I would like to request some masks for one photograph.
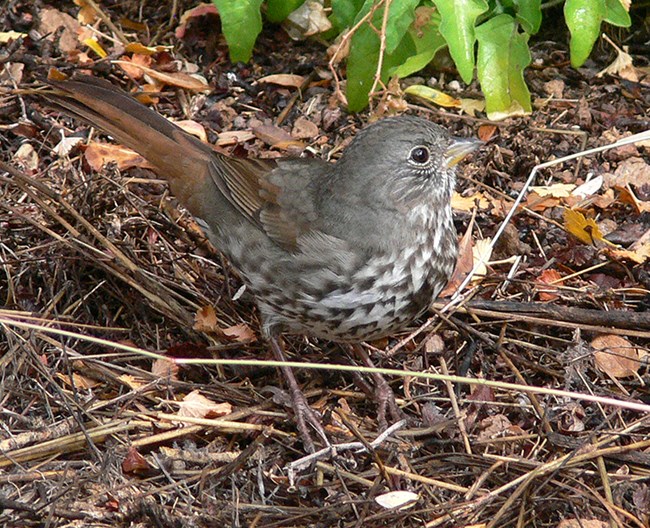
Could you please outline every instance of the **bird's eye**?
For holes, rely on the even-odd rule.
[[[425,164],[429,161],[430,157],[430,153],[428,148],[419,146],[421,147],[416,147],[412,149],[409,155],[409,159],[414,162],[421,165]]]

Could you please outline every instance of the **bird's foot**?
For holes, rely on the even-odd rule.
[[[314,453],[316,449],[310,430],[310,426],[328,447],[330,442],[323,427],[320,416],[310,406],[304,394],[300,388],[291,368],[286,366],[281,366],[280,368],[289,388],[289,393],[292,407],[294,412],[297,428],[303,442],[305,449],[310,453]],[[270,337],[269,339],[275,357],[280,361],[285,362],[286,358],[278,338]]]
[[[363,390],[371,395],[377,406],[377,420],[380,431],[385,431],[388,427],[389,423],[388,418],[390,418],[390,423],[395,423],[405,418],[404,414],[397,404],[394,392],[384,377],[379,373],[371,373],[374,386],[370,389],[364,380],[360,384]],[[362,345],[353,345],[354,351],[366,366],[374,368],[376,367],[365,350]]]

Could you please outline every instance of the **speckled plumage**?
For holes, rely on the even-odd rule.
[[[381,120],[360,132],[334,164],[311,158],[276,161],[232,158],[219,153],[104,81],[84,76],[80,79],[51,83],[57,90],[41,93],[54,104],[100,128],[145,157],[168,182],[174,195],[195,217],[213,243],[226,255],[255,295],[263,321],[263,330],[277,359],[285,361],[279,337],[283,333],[306,334],[337,341],[353,342],[378,338],[397,332],[422,313],[445,286],[453,270],[457,251],[450,201],[455,182],[454,164],[477,145],[477,141],[452,138],[443,128],[420,118],[405,116]],[[307,422],[328,442],[325,430],[305,399],[290,368],[283,366],[301,436],[309,452],[315,450]],[[384,379],[374,376],[379,405],[377,419],[381,427],[386,427],[386,409],[395,417],[400,414]],[[372,361],[362,354],[364,364]]]
[[[86,78],[54,84],[60,91],[48,97],[58,105],[100,127],[147,158],[162,176],[167,178],[176,197],[193,213],[212,241],[233,264],[256,297],[262,317],[264,334],[271,336],[283,333],[306,334],[337,341],[358,341],[375,339],[398,331],[422,313],[443,288],[453,271],[457,248],[450,203],[455,181],[454,168],[456,161],[475,147],[475,141],[452,138],[444,128],[417,117],[404,116],[380,120],[360,131],[335,164],[312,158],[278,161],[233,159],[218,153],[130,97],[103,82]]]
[[[422,313],[445,285],[453,270],[456,257],[456,235],[452,220],[450,201],[455,181],[453,169],[445,166],[445,152],[454,141],[441,127],[415,117],[388,118],[368,127],[358,135],[337,163],[326,163],[319,160],[283,161],[265,177],[278,189],[285,222],[304,222],[289,248],[267,243],[248,244],[246,234],[235,234],[224,228],[212,229],[207,221],[203,223],[214,244],[221,247],[255,294],[267,334],[291,333],[311,335],[337,341],[359,341],[375,339],[398,331]],[[421,166],[408,161],[409,152],[420,145],[430,149],[430,161]],[[365,153],[379,148],[379,154],[368,157]]]

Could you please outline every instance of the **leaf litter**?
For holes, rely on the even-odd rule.
[[[81,125],[31,99],[1,94],[3,158],[14,162],[25,174],[0,178],[0,291],[3,295],[3,427],[0,462],[6,487],[0,524],[38,527],[46,515],[50,526],[112,525],[213,526],[237,519],[250,526],[498,526],[516,523],[561,526],[641,525],[650,505],[645,479],[650,430],[644,414],[615,404],[647,402],[650,291],[649,148],[640,142],[543,171],[494,248],[489,243],[535,164],[635,134],[648,119],[649,95],[623,74],[631,66],[619,47],[616,63],[607,54],[575,72],[566,65],[566,49],[549,38],[532,51],[540,61],[526,74],[539,105],[532,115],[495,124],[482,119],[480,105],[440,113],[415,104],[411,109],[462,134],[489,141],[480,154],[462,165],[455,204],[458,232],[465,234],[457,274],[430,319],[369,349],[376,364],[406,372],[406,378],[389,377],[409,424],[367,450],[346,450],[303,468],[291,479],[287,469],[303,452],[275,370],[264,365],[208,366],[201,361],[269,358],[253,302],[239,280],[142,159],[133,159],[102,136],[101,144]],[[105,36],[95,8],[85,6],[79,21],[73,10],[50,7],[35,14],[36,23],[48,40],[25,40],[21,54],[8,60],[1,87],[30,86],[48,70],[50,58],[104,76],[110,70],[95,59],[99,48],[114,60],[110,81],[132,89],[122,71],[140,84],[140,98],[176,121],[183,121],[231,155],[275,157],[287,151],[333,157],[370,115],[348,116],[337,107],[334,81],[326,75],[325,49],[312,41],[290,42],[280,28],[266,28],[251,65],[230,65],[224,45],[212,41],[217,29],[200,23],[217,17],[212,5],[187,14],[180,26],[168,25],[165,9],[144,6],[150,28],[162,28],[155,45],[130,29],[136,47]],[[379,436],[373,403],[349,374],[298,368],[298,379],[335,443],[372,442]],[[346,349],[311,339],[290,339],[286,348],[293,359],[306,363],[348,363]],[[478,379],[515,383],[530,391],[435,381],[407,375],[419,371],[443,372]],[[478,261],[482,267],[462,305],[439,312]],[[110,20],[137,21],[139,7],[128,2],[103,13]],[[16,22],[28,7],[19,2],[13,18],[4,12],[2,34],[25,32]],[[611,398],[608,405],[542,391],[547,389]],[[406,107],[397,85],[381,112]],[[476,86],[450,99],[476,102]],[[178,365],[177,358],[193,359],[196,363]],[[442,101],[450,92],[439,82]]]

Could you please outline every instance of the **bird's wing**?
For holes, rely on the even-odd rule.
[[[315,191],[317,186],[313,184],[316,179],[326,177],[327,163],[313,159],[292,159],[280,161],[277,165],[266,160],[244,160],[229,158],[225,160],[215,160],[211,167],[212,178],[221,191],[238,210],[261,229],[277,244],[290,251],[299,251],[309,245],[308,241],[314,237],[322,236],[317,226],[318,217]]]

